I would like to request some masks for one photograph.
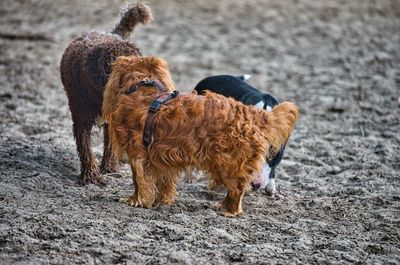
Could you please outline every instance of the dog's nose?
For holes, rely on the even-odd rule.
[[[252,183],[251,186],[252,184],[252,189],[253,191],[257,190],[261,187],[261,183]]]

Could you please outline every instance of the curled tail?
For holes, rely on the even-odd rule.
[[[152,14],[150,8],[146,5],[142,3],[137,3],[135,4],[131,4],[126,7],[122,12],[121,18],[119,22],[115,27],[111,33],[121,36],[123,39],[127,39],[133,30],[139,23],[144,24],[150,23],[153,19]]]
[[[281,148],[288,140],[293,130],[299,115],[297,106],[290,102],[284,102],[275,106],[272,111],[267,113],[268,117],[267,127],[269,131],[268,136],[268,141],[272,148],[272,153],[277,153]]]

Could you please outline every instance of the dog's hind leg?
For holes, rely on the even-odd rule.
[[[171,172],[167,174],[164,173],[163,176],[158,178],[157,181],[157,196],[156,203],[162,204],[169,205],[173,204],[175,202],[176,192],[176,186],[179,179],[179,175],[178,172]]]
[[[110,173],[114,173],[118,171],[119,166],[119,162],[113,150],[111,142],[109,137],[108,124],[104,124],[103,126],[104,142],[104,149],[103,156],[100,168],[102,174]]]
[[[131,206],[138,207],[151,208],[155,200],[155,191],[156,187],[154,183],[154,179],[143,164],[144,160],[142,159],[136,159],[135,161],[131,161],[132,174],[133,180],[135,187],[135,194],[126,199],[126,203]]]
[[[104,179],[101,177],[99,169],[96,163],[96,158],[92,151],[91,144],[91,130],[94,124],[88,123],[84,123],[77,119],[75,115],[72,115],[73,121],[73,130],[79,156],[81,164],[81,171],[80,180],[81,184],[87,184],[91,183],[100,185],[104,185],[105,183]]]

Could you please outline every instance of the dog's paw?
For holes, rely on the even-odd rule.
[[[102,164],[100,167],[100,172],[104,175],[111,175],[116,174],[118,176],[119,174],[117,173],[119,169],[119,165],[117,164],[116,166],[115,164],[105,165]]]
[[[240,212],[233,212],[225,211],[224,214],[225,217],[230,217],[228,218],[235,217],[236,217],[240,215],[242,213]]]
[[[277,192],[269,194],[267,192],[267,196],[271,199],[276,200],[283,200],[285,197],[283,195],[279,194]]]
[[[120,199],[120,201],[130,206],[134,207],[151,208],[152,208],[153,204],[153,202],[146,202],[145,200],[139,199],[141,198],[135,195],[133,195],[129,197],[124,199]]]
[[[158,201],[157,200],[157,204],[166,205],[173,205],[175,203],[175,199],[162,199]]]
[[[218,202],[214,204],[212,204],[211,208],[214,210],[218,211],[222,209],[224,206],[224,202],[222,201],[220,202]]]
[[[285,199],[284,198],[284,196],[278,193],[278,192],[275,188],[275,187],[272,188],[267,186],[266,190],[265,188],[265,193],[270,199],[279,200]]]
[[[216,211],[221,211],[219,210],[225,209],[225,211],[223,213],[224,216],[227,217],[235,217],[239,216],[242,212],[242,208],[240,207],[233,209],[235,210],[231,209],[229,210],[227,207],[227,202],[225,198],[223,201],[216,203],[211,206],[212,209]]]
[[[138,196],[132,195],[134,196],[131,196],[127,198],[121,198],[120,202],[122,202],[130,206],[135,207],[141,207],[141,204],[137,197]]]
[[[276,190],[275,179],[273,178],[271,178],[268,184],[265,189],[265,194],[273,199],[281,199],[284,197],[280,195],[279,196],[277,189]]]
[[[105,178],[103,177],[98,173],[93,173],[89,174],[81,175],[79,183],[83,186],[85,185],[92,184],[100,186],[106,186],[107,184],[107,182]]]

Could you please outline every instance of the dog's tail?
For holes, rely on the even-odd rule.
[[[111,33],[121,36],[123,39],[127,39],[133,30],[139,23],[144,24],[150,23],[153,19],[152,15],[151,10],[148,6],[142,3],[137,3],[135,4],[131,4],[124,8],[122,12],[121,18],[119,22],[115,27]]]
[[[266,124],[268,131],[268,141],[272,149],[270,153],[271,155],[276,154],[280,150],[282,145],[286,144],[293,130],[299,115],[297,106],[290,102],[284,102],[275,106],[271,112],[266,112],[267,117],[267,124]]]

